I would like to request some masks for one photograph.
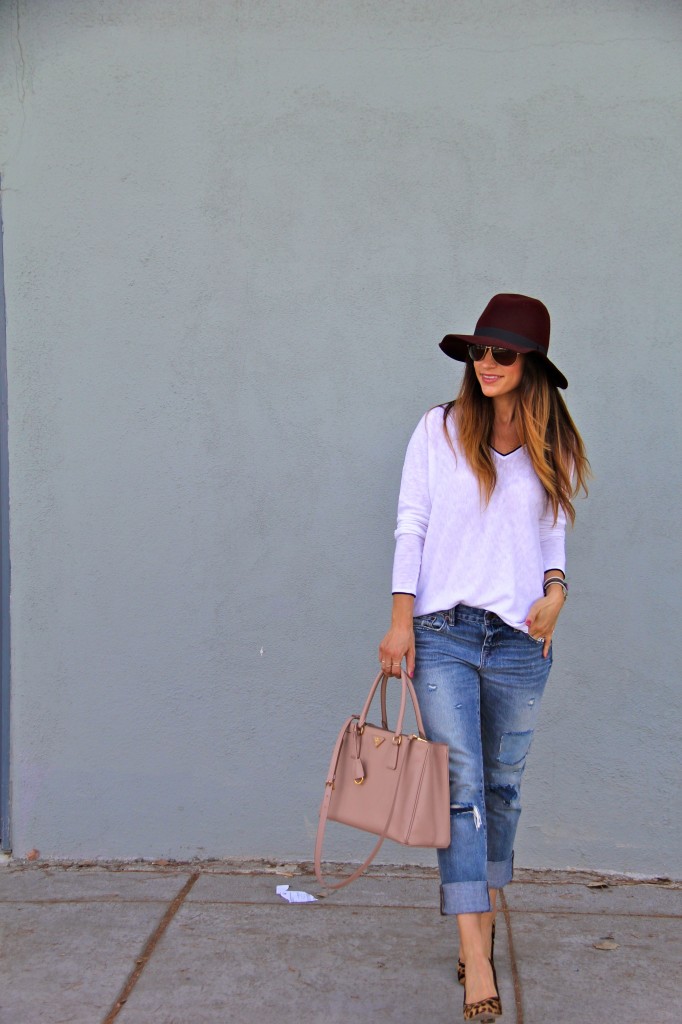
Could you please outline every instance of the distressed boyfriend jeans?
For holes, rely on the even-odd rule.
[[[552,659],[551,648],[547,660],[542,657],[543,644],[506,624],[494,613],[461,604],[450,610],[414,617],[416,660],[414,679],[427,738],[449,745],[451,813],[451,845],[437,851],[441,882],[441,912],[447,914],[490,911],[489,887],[496,889],[511,881],[514,840],[521,810],[520,785]]]

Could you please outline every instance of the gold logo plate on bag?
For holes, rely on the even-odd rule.
[[[383,743],[385,738],[383,737],[376,736],[372,739],[374,739],[374,744],[377,748]]]

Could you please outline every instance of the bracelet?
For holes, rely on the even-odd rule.
[[[548,587],[553,584],[557,584],[560,585],[563,591],[563,597],[565,602],[568,594],[568,585],[564,579],[560,577],[551,577],[543,582],[543,592],[546,596]]]

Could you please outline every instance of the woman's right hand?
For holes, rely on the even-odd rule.
[[[400,678],[402,658],[406,659],[406,670],[409,677],[413,678],[415,665],[415,647],[414,632],[411,622],[410,625],[392,625],[379,646],[379,658],[382,670],[386,675]]]
[[[413,624],[413,617],[415,598],[412,594],[396,593],[393,597],[392,622],[391,627],[383,639],[379,647],[379,659],[382,669],[386,675],[400,678],[402,658],[406,658],[406,669],[409,676],[413,677],[415,665],[415,644]]]

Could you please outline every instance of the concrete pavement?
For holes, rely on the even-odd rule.
[[[0,1024],[234,1024],[312,1024],[454,1022],[461,1020],[462,989],[456,982],[454,924],[438,914],[436,872],[421,868],[378,868],[348,888],[311,905],[289,905],[274,892],[280,882],[315,894],[320,890],[308,866],[253,863],[57,864],[12,862],[0,867]],[[576,872],[520,872],[506,891],[506,912],[498,917],[496,961],[506,1024],[604,1024],[669,1024],[682,1016],[677,972],[682,961],[682,884],[663,880],[648,882]]]

